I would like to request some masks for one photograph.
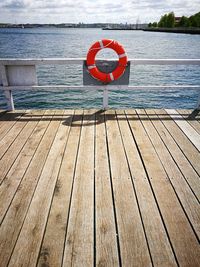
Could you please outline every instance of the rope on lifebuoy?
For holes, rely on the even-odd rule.
[[[127,65],[127,56],[123,46],[116,41],[107,39],[103,39],[94,43],[90,48],[87,55],[87,59],[86,62],[88,70],[92,77],[103,82],[104,83],[108,83],[118,79],[122,76],[124,72]],[[97,67],[95,63],[95,60],[96,54],[101,50],[106,48],[109,48],[113,50],[118,54],[118,58],[119,58],[118,64],[114,71],[110,73],[105,73],[100,71]]]

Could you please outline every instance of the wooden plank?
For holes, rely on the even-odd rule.
[[[37,257],[39,252],[46,223],[48,216],[52,198],[55,186],[63,156],[66,146],[68,138],[68,134],[70,129],[70,125],[72,120],[72,116],[67,114],[71,114],[71,111],[67,110],[61,122],[67,121],[69,125],[62,123],[60,125],[54,141],[50,150],[43,169],[31,203],[24,222],[23,227],[20,233],[9,263],[9,266],[35,266],[37,262]]]
[[[133,187],[129,170],[122,143],[119,129],[114,111],[106,111],[106,124],[108,143],[109,155],[113,190],[116,213],[116,217],[118,229],[118,234],[121,258],[122,266],[150,266],[152,265],[147,244],[141,219],[135,194]]]
[[[11,112],[7,112],[3,114],[2,115],[0,118],[0,140],[2,139],[13,126],[22,116],[25,112],[26,111],[9,111]]]
[[[1,225],[0,230],[1,241],[0,246],[0,255],[1,263],[0,263],[2,267],[7,266],[10,257],[13,249],[17,240],[19,234],[28,209],[34,192],[36,187],[45,162],[51,146],[56,134],[58,128],[60,124],[63,112],[58,110],[55,114],[59,114],[58,116],[54,116],[38,148],[24,176],[19,189],[13,200],[11,205]]]
[[[75,176],[74,180],[73,191],[70,208],[65,245],[63,261],[63,267],[74,266],[93,266],[94,260],[94,253],[93,255],[94,247],[94,124],[95,116],[94,111],[90,110],[84,112],[83,124],[82,129],[78,156]]]
[[[63,158],[57,182],[56,183],[52,204],[43,240],[40,252],[38,264],[37,265],[42,267],[45,266],[61,266],[62,264],[63,251],[66,231],[67,221],[69,210],[71,193],[73,185],[74,173],[76,166],[77,152],[78,154],[80,136],[82,123],[83,111],[76,110],[73,119],[72,126],[70,131],[66,149]]]
[[[180,148],[198,174],[200,175],[200,163],[199,165],[200,159],[200,154],[198,150],[196,148],[190,141],[187,137],[177,125],[171,118],[166,111],[162,110],[155,110],[155,111],[159,118],[168,130],[169,132]]]
[[[200,219],[199,206],[199,202],[191,190],[179,169],[170,154],[155,128],[149,119],[144,110],[140,109],[140,110],[136,109],[137,113],[149,137],[166,172],[168,176],[169,180],[173,187],[189,219],[193,226],[195,232],[199,239],[200,236]],[[199,184],[200,186],[200,179]]]
[[[4,138],[12,128],[17,122],[22,117],[23,113],[18,113],[18,115],[14,114],[14,112],[13,112],[10,114],[9,115],[6,113],[8,116],[7,115],[7,119],[4,118],[4,121],[0,121],[0,140]],[[4,116],[3,115],[0,119],[2,118],[2,120]]]
[[[188,117],[188,119],[190,119],[194,121],[200,122],[200,110],[192,109],[177,109],[177,111],[178,111],[180,115]],[[189,116],[186,116],[187,115]]]
[[[12,139],[10,140],[11,139],[6,140],[6,147],[8,143],[9,148],[1,159],[0,162],[0,167],[1,165],[0,172],[0,184],[1,184],[5,176],[11,167],[13,163],[22,149],[26,142],[38,123],[38,115],[40,119],[41,117],[41,115],[45,112],[41,110],[34,115],[35,114],[32,115],[30,121],[27,123],[26,121],[25,125],[22,125],[22,128],[16,139],[12,143]],[[7,137],[9,135],[9,138],[12,138],[8,133]],[[11,144],[9,147],[9,143],[7,142],[11,142]],[[16,127],[11,128],[14,130],[15,128]],[[4,139],[1,141],[4,142]],[[3,145],[2,145],[3,147],[5,146]]]
[[[6,110],[4,110],[0,109],[0,117],[6,113]]]
[[[21,181],[26,171],[27,167],[28,167],[41,140],[49,124],[52,117],[52,111],[46,111],[43,117],[42,114],[41,115],[41,120],[36,127],[24,146],[22,150],[15,161],[0,187],[0,220],[1,222],[4,216]],[[40,118],[38,117],[37,118],[38,121]]]
[[[6,110],[0,109],[0,114],[4,113],[5,111],[6,113]]]
[[[182,109],[179,111],[183,112],[182,111],[186,114],[186,112],[189,116],[191,118],[195,120],[200,123],[200,110],[196,109]]]
[[[3,131],[2,138],[0,141],[0,159],[2,159],[2,158],[5,153],[9,148],[11,145],[15,140],[26,125],[28,122],[22,115],[18,120],[12,127],[8,132],[6,128],[7,133]]]
[[[179,168],[181,172],[184,176],[187,182],[196,196],[199,201],[200,199],[200,183],[199,176],[193,168],[192,166],[185,156],[183,152],[179,147],[164,125],[163,124],[157,115],[156,116],[155,110],[146,110],[147,113],[149,118],[158,132],[166,147],[170,153]]]
[[[127,111],[128,119],[134,136],[141,154],[146,170],[148,174],[152,189],[157,200],[157,202],[160,211],[173,248],[180,266],[199,266],[200,249],[198,241],[184,212],[178,200],[173,188],[169,182],[168,177],[153,147],[151,142],[148,137],[138,117],[134,113],[134,111]]]
[[[165,109],[165,110],[171,117],[181,129],[188,138],[194,145],[200,152],[200,136],[190,124],[186,121],[183,118],[176,110],[170,109]]]
[[[18,111],[9,111],[5,113],[2,114],[0,118],[0,139],[1,139],[5,136],[6,132],[8,132],[12,127],[25,113],[25,112],[29,112],[24,110],[20,110]]]
[[[3,125],[5,121],[9,121],[15,119],[17,120],[20,116],[21,117],[25,112],[25,110],[16,110],[12,111],[4,110],[0,113],[0,126],[2,126]]]
[[[148,242],[153,263],[153,266],[177,266],[175,258],[169,241],[161,218],[158,209],[156,202],[154,198],[153,193],[144,169],[141,159],[132,135],[125,115],[123,111],[117,110],[117,117],[121,133],[121,136],[123,140],[124,148],[126,152],[136,193],[146,234]]]
[[[104,112],[100,112],[96,114],[95,150],[95,195],[96,227],[96,266],[119,266],[119,257],[117,247],[116,229],[115,224],[112,196],[110,176],[108,157],[107,147],[106,140],[105,123]]]
[[[185,115],[188,114],[188,115],[191,119],[196,121],[200,123],[200,110],[194,109],[179,109],[176,111],[180,111],[181,115]]]
[[[193,127],[198,133],[199,135],[200,133],[200,122],[199,124],[200,119],[196,116],[195,117],[195,113],[193,110],[193,114],[190,110],[177,110],[178,113]]]

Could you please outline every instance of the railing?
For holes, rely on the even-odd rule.
[[[129,90],[140,89],[138,90],[159,89],[196,89],[200,90],[200,85],[169,85],[155,86],[151,85],[147,86],[135,86],[113,85],[103,85],[84,86],[50,85],[38,85],[37,81],[36,66],[39,65],[62,65],[77,64],[82,65],[85,59],[81,58],[76,59],[74,58],[47,58],[43,59],[0,59],[0,88],[5,94],[8,110],[14,110],[14,103],[12,93],[13,90],[40,90],[51,91],[68,89],[71,90],[77,90],[94,89],[103,90],[103,108],[108,108],[108,96],[109,90],[124,89]],[[200,59],[129,59],[131,66],[136,65],[200,65]],[[200,96],[197,102],[197,105],[198,110],[200,107]],[[113,59],[109,59],[105,61],[113,61]]]

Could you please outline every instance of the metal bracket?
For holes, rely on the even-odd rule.
[[[96,60],[96,65],[99,69],[101,71],[107,73],[113,72],[116,67],[117,67],[118,61],[110,60],[112,61]],[[102,82],[92,77],[88,71],[86,63],[86,61],[83,61],[83,85],[104,85]],[[128,61],[127,64],[124,74],[118,79],[109,83],[109,85],[127,85],[129,84],[130,68],[130,61]]]
[[[103,109],[107,109],[108,107],[108,90],[109,92],[107,85],[104,84],[100,81],[92,77],[88,71],[86,63],[86,61],[84,61],[83,64],[83,85],[86,86],[90,86],[95,85],[93,86],[98,86],[98,85],[102,87],[103,84]],[[118,61],[111,60],[111,61],[98,60],[97,59],[96,64],[100,71],[107,73],[109,73],[113,72],[116,67],[117,67]],[[126,68],[124,73],[119,79],[109,83],[108,85],[127,85],[129,84],[130,70],[130,61],[128,61]]]

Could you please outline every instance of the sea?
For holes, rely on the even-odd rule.
[[[196,35],[169,33],[134,31],[125,31],[94,29],[50,28],[37,28],[29,29],[26,28],[22,29],[0,29],[0,58],[61,58],[65,57],[70,58],[85,58],[89,48],[92,44],[98,40],[105,39],[112,39],[116,40],[122,44],[127,52],[128,58],[147,58],[152,59],[167,58],[182,59],[186,58],[193,59],[200,58],[200,35]],[[117,109],[130,108],[195,108],[200,92],[196,89],[179,89],[145,90],[119,90],[109,91],[109,107]],[[87,90],[81,91],[66,90],[57,92],[33,91],[17,91],[13,92],[14,103],[16,109],[31,109],[35,108],[40,109],[101,108],[102,106],[102,91]],[[194,65],[159,65],[155,66],[147,65],[131,66],[129,85],[139,86],[148,85],[200,85],[200,66]],[[36,68],[39,85],[83,85],[83,73],[81,65],[41,65]],[[109,49],[104,49],[97,54],[102,58],[117,58],[115,52]],[[6,108],[6,104],[4,94],[0,90],[0,109]]]

